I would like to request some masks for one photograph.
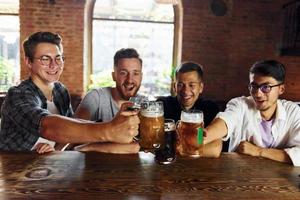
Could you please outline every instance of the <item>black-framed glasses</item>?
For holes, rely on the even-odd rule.
[[[259,89],[264,93],[269,93],[273,87],[276,87],[281,85],[284,83],[275,84],[277,85],[263,84],[259,85],[252,83],[251,82],[248,86],[249,91],[252,93],[258,90]]]
[[[66,58],[62,55],[58,55],[54,58],[51,57],[47,55],[42,55],[42,56],[38,58],[34,58],[34,59],[38,59],[41,63],[42,65],[46,66],[50,66],[53,61],[54,60],[57,65],[62,65],[64,63],[65,59]]]

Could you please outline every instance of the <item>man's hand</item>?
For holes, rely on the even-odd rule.
[[[262,151],[262,148],[255,145],[251,143],[246,141],[242,141],[239,145],[236,151],[239,153],[244,154],[250,155],[253,156],[260,156]]]
[[[205,144],[205,145],[209,143],[208,140],[209,140],[208,137],[209,134],[207,129],[205,127],[203,130],[203,144]]]
[[[46,153],[49,152],[55,151],[54,147],[53,147],[50,145],[46,143],[38,143],[36,146],[35,150],[40,154]]]
[[[126,102],[124,103],[123,103],[120,109],[120,110],[110,124],[111,124],[112,133],[108,137],[110,142],[125,143],[129,143],[133,141],[133,137],[137,135],[138,135],[138,130],[140,121],[138,115],[138,111],[126,109],[134,104],[131,102]]]

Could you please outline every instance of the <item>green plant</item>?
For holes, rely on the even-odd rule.
[[[10,61],[6,59],[1,56],[0,57],[0,92],[5,92],[13,85],[14,75],[14,70],[13,65]]]
[[[141,87],[139,92],[144,95],[155,95],[153,96],[169,95],[170,93],[172,76],[173,78],[175,71],[174,72],[175,67],[172,68],[163,70],[163,72],[159,74],[152,79],[152,82],[144,82],[144,86],[146,87],[146,91],[144,91]],[[101,87],[115,87],[115,83],[112,79],[111,72],[111,70],[103,70],[90,76],[92,83],[88,86],[88,90]],[[144,75],[144,79],[145,79],[147,75],[144,71],[143,77]]]
[[[113,87],[115,86],[115,82],[112,80],[111,71],[112,70],[104,70],[94,74],[91,74],[91,79],[92,83],[89,85],[88,86],[88,90],[90,90],[94,88],[105,87]]]

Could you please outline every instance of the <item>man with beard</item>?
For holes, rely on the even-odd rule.
[[[224,140],[230,138],[229,151],[236,151],[243,154],[271,159],[276,161],[290,163],[296,166],[300,166],[300,109],[298,105],[290,101],[277,99],[285,92],[285,69],[284,65],[274,60],[265,60],[257,62],[251,67],[249,75],[250,83],[248,86],[251,96],[247,97],[240,97],[232,99],[227,105],[225,112],[219,113],[214,121],[206,128],[205,132],[206,136],[204,142],[207,143],[218,138],[224,137]]]
[[[118,112],[121,106],[124,102],[128,101],[130,97],[136,96],[141,84],[142,78],[142,60],[136,50],[132,48],[123,48],[116,52],[114,56],[114,70],[112,73],[112,78],[116,83],[116,87],[107,87],[94,89],[88,92],[78,107],[76,111],[75,116],[79,118],[84,119],[95,121],[104,121],[102,122],[110,121]],[[137,143],[129,144],[124,144],[121,145],[105,143],[107,144],[91,144],[80,146],[81,151],[87,150],[104,151],[105,148],[108,151],[112,151],[122,153],[124,149],[124,151],[128,153],[133,153],[138,152],[139,148]]]
[[[16,86],[10,88],[7,94],[1,110],[0,150],[28,151],[39,147],[40,142],[48,144],[52,141],[60,143],[79,143],[100,142],[131,143],[133,139],[138,133],[139,119],[136,112],[132,111],[127,111],[127,107],[133,104],[129,102],[124,103],[121,108],[119,113],[110,122],[102,123],[72,119],[73,111],[70,102],[70,97],[68,92],[64,85],[58,81],[63,71],[64,65],[64,59],[62,41],[61,37],[57,34],[49,32],[38,32],[33,34],[23,42],[23,47],[25,55],[25,63],[30,73],[30,77]],[[41,152],[54,150],[50,148],[42,149]]]

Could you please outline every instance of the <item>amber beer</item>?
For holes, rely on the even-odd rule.
[[[141,104],[140,117],[140,145],[142,149],[147,150],[151,150],[159,147],[164,144],[164,119],[163,104],[164,103],[160,102],[148,101],[150,102],[144,102]]]
[[[202,156],[203,154],[203,127],[204,129],[203,115],[202,111],[194,111],[188,112],[182,111],[181,115],[181,119],[178,123],[177,128],[177,143],[176,148],[178,153],[183,156],[198,157]]]

